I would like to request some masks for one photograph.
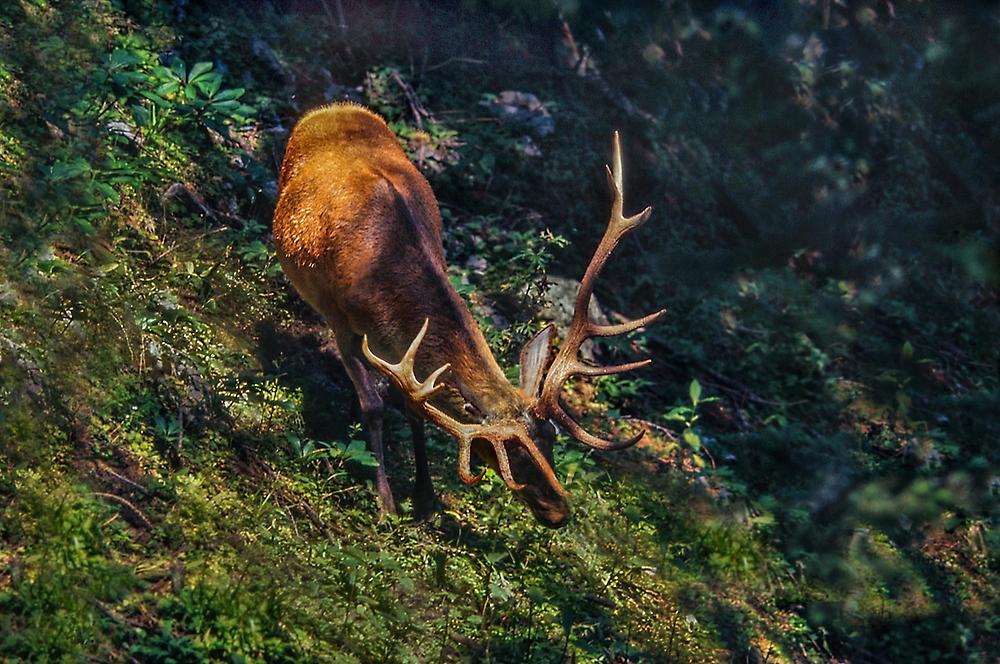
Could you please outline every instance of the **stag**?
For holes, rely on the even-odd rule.
[[[377,461],[376,484],[383,511],[395,512],[396,507],[386,473],[383,440],[384,392],[376,378],[381,373],[405,395],[413,431],[417,505],[426,507],[434,501],[422,422],[427,419],[457,440],[459,479],[474,486],[487,471],[473,472],[472,453],[495,470],[542,524],[559,528],[569,517],[567,494],[553,470],[553,444],[559,427],[584,444],[600,450],[617,450],[636,444],[643,434],[619,441],[589,434],[568,412],[559,395],[569,378],[621,373],[645,366],[650,359],[603,367],[581,362],[578,349],[587,338],[625,334],[653,322],[664,310],[624,323],[600,326],[588,318],[588,306],[599,274],[620,239],[650,218],[650,207],[633,216],[624,216],[621,154],[617,131],[614,136],[612,167],[606,169],[613,199],[610,221],[580,284],[571,326],[553,358],[555,330],[551,324],[534,335],[521,350],[518,386],[507,381],[470,312],[447,278],[439,206],[428,182],[410,162],[383,118],[356,104],[335,104],[306,113],[292,132],[282,166],[273,229],[276,248],[285,273],[302,298],[325,317],[332,331],[345,369],[356,390],[368,444]]]

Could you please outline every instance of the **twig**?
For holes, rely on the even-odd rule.
[[[346,21],[342,0],[334,0],[338,18],[339,20],[339,26],[344,33],[346,34],[348,27]]]
[[[423,118],[431,118],[431,114],[424,108],[412,87],[404,80],[397,71],[393,71],[391,75],[393,79],[401,89],[413,115],[417,126],[419,130],[423,130]]]
[[[176,453],[179,461],[183,453],[184,429],[184,421],[183,408],[178,405],[178,414],[177,418],[178,424],[178,429],[176,449]]]
[[[125,618],[104,603],[96,599],[92,599],[91,601],[100,611],[103,614],[114,622],[123,625],[127,623]]]
[[[135,489],[145,495],[149,495],[150,493],[148,489],[124,476],[116,472],[105,463],[98,460],[97,463],[97,467],[103,472],[111,476],[121,482]]]
[[[433,71],[444,67],[452,63],[461,63],[468,64],[485,65],[486,61],[473,58],[463,57],[450,57],[442,62],[432,65],[426,66],[425,71]]]
[[[180,182],[173,182],[160,196],[161,208],[170,199],[186,199],[198,212],[203,218],[214,222],[227,221],[241,227],[245,226],[245,220],[226,212],[213,209],[198,192],[188,185]]]
[[[192,241],[198,241],[210,235],[230,230],[229,226],[219,226],[219,227],[211,229],[191,238]],[[176,242],[152,259],[152,263],[155,264],[177,249],[178,245]]]
[[[707,367],[701,365],[700,369],[720,382],[715,382],[703,381],[705,385],[717,388],[732,394],[734,394],[747,401],[761,405],[787,407],[809,403],[809,400],[782,401],[776,401],[765,399],[756,395],[750,388]]]
[[[663,434],[673,441],[677,441],[677,436],[675,432],[663,426],[644,419],[632,416],[625,416],[620,419],[625,421],[634,422],[653,429]]]
[[[347,26],[344,14],[343,7],[341,0],[335,0],[335,4],[337,13],[337,18],[335,19],[333,12],[330,7],[328,0],[321,0],[322,6],[331,24],[339,27],[342,33],[346,35]]]
[[[584,594],[584,599],[601,606],[612,609],[617,607],[617,605],[614,601],[592,594]]]
[[[308,503],[302,501],[291,506],[304,514],[309,521],[324,535],[331,544],[335,545],[339,544],[333,534],[333,528],[323,520]]]
[[[676,632],[676,628],[680,613],[675,610],[673,614],[673,620],[671,621],[669,641],[668,642],[667,654],[668,658],[672,658],[673,650],[674,639]]]
[[[113,494],[101,492],[93,492],[95,496],[107,499],[118,503],[126,508],[126,514],[130,516],[141,525],[148,530],[152,530],[153,526],[149,519],[133,504],[124,498]]]

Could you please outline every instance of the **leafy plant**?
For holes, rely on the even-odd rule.
[[[696,378],[689,385],[688,394],[690,401],[690,405],[682,405],[671,408],[663,417],[667,422],[679,422],[683,428],[681,434],[683,441],[692,452],[692,460],[699,468],[706,465],[705,456],[712,457],[704,447],[703,435],[698,432],[696,425],[699,419],[698,405],[718,401],[717,397],[702,398],[702,387]]]

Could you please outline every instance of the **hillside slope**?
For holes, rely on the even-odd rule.
[[[995,662],[1000,652],[1000,446],[999,262],[1000,58],[995,5],[909,2],[648,3],[406,2],[218,2],[14,0],[0,7],[0,653],[4,661],[663,662]],[[540,528],[493,473],[475,489],[457,481],[455,444],[436,431],[431,436],[432,470],[443,509],[429,520],[379,517],[353,394],[322,321],[294,294],[275,259],[269,233],[283,143],[297,117],[316,105],[343,98],[359,100],[384,115],[441,200],[451,275],[511,377],[520,343],[544,321],[549,275],[579,276],[607,218],[603,169],[612,130],[623,131],[629,205],[654,205],[655,217],[609,264],[599,295],[609,311],[632,315],[667,306],[664,322],[598,351],[606,359],[652,355],[651,370],[567,386],[569,400],[597,429],[649,432],[639,449],[602,455],[561,439],[556,470],[571,493],[574,521],[558,532]],[[409,496],[413,470],[406,423],[391,413],[390,475],[399,498]]]

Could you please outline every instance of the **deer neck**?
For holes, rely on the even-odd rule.
[[[465,343],[455,344],[462,349],[452,355],[451,364],[453,379],[464,401],[469,403],[477,409],[486,420],[515,416],[527,407],[526,399],[519,389],[512,385],[506,377],[490,351],[484,338],[477,328],[470,333],[463,334]]]

